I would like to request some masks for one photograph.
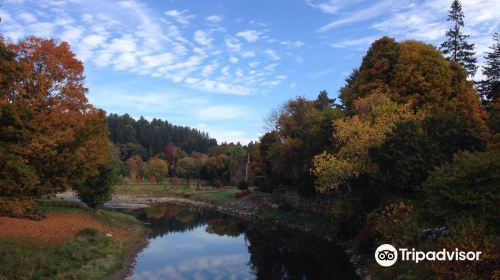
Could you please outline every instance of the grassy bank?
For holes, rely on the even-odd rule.
[[[0,279],[103,279],[107,277],[118,279],[122,278],[126,271],[124,267],[131,258],[145,241],[145,232],[143,227],[134,217],[116,212],[101,210],[97,213],[93,213],[79,203],[60,201],[42,201],[40,210],[48,217],[41,221],[32,221],[25,219],[0,218]]]
[[[190,184],[183,184],[175,185],[168,183],[163,184],[124,184],[115,187],[114,195],[130,195],[152,197],[178,197],[189,198],[197,200],[208,201],[220,203],[230,203],[236,200],[235,194],[241,191],[236,188],[231,187],[217,188],[206,186],[198,186],[194,183]]]

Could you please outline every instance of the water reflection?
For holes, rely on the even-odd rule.
[[[138,256],[132,279],[357,279],[350,264],[341,250],[332,244],[299,233],[246,224],[243,220],[212,211],[166,204],[142,210],[125,210],[147,224],[152,231],[149,245]]]

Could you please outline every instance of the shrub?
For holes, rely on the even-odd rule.
[[[498,217],[500,217],[500,209],[498,206],[498,199],[500,196],[500,189],[499,185],[500,181],[500,150],[472,153],[468,152],[463,152],[455,155],[453,162],[444,164],[432,172],[427,180],[422,187],[425,198],[424,202],[425,206],[422,215],[425,219],[434,218],[438,223],[442,223],[446,222],[451,223],[457,218],[465,216],[473,217],[477,222],[483,222],[487,225],[498,229]]]
[[[487,231],[484,227],[470,219],[460,219],[452,229],[451,236],[439,239],[440,248],[445,248],[450,251],[456,248],[462,251],[482,251],[479,261],[456,261],[434,262],[429,262],[429,267],[437,279],[499,279],[494,276],[498,276],[500,272],[498,268],[498,262],[500,255],[499,241],[495,234]]]

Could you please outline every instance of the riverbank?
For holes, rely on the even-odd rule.
[[[66,201],[50,200],[44,200],[38,210],[45,218],[40,221],[6,217],[0,217],[0,279],[124,279],[130,271],[130,266],[138,253],[147,243],[147,232],[140,222],[131,216],[111,211],[101,210],[95,213],[79,203]]]

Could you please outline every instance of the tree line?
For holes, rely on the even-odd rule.
[[[163,152],[164,148],[169,144],[175,145],[180,148],[185,152],[189,154],[194,151],[206,153],[210,147],[217,145],[217,141],[209,136],[208,133],[197,130],[189,127],[174,125],[165,120],[155,119],[149,121],[142,117],[137,120],[134,119],[127,114],[122,115],[110,114],[107,118],[107,123],[109,130],[109,135],[110,139],[114,144],[118,145],[122,153],[122,159],[129,157],[132,154],[139,154],[146,159]]]

